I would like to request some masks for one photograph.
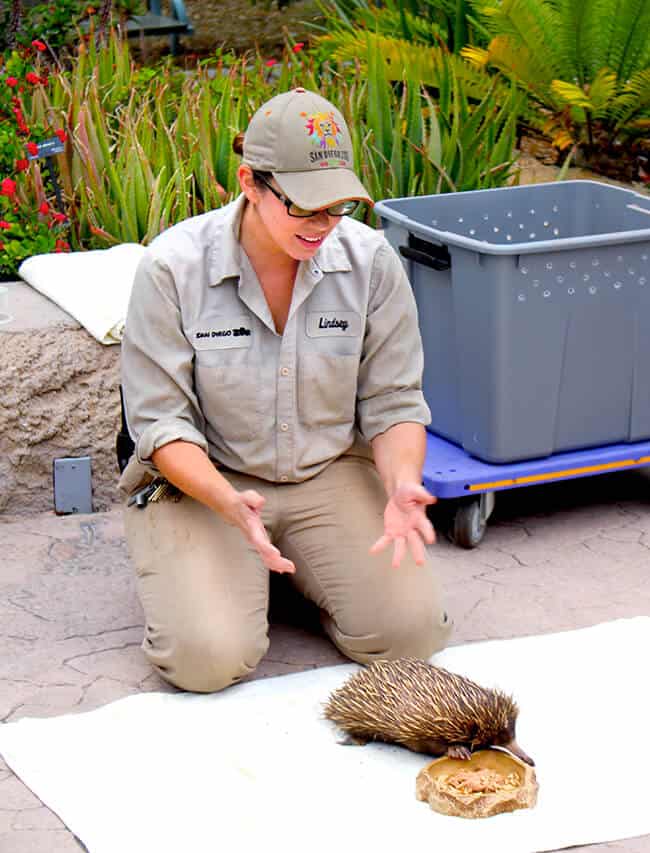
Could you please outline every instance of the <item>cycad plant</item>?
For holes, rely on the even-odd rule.
[[[476,66],[496,68],[517,81],[538,107],[536,124],[561,151],[574,147],[585,162],[604,171],[621,166],[621,157],[627,157],[628,177],[635,177],[644,150],[650,153],[650,41],[650,0],[487,0],[474,0],[475,6],[492,37],[488,47],[467,46],[460,53]]]
[[[452,66],[455,74],[466,86],[471,96],[479,100],[492,90],[499,97],[500,86],[494,89],[487,73],[482,69],[473,68],[458,55],[466,44],[487,45],[490,33],[472,12],[469,0],[384,0],[376,5],[370,0],[323,0],[320,5],[324,18],[324,24],[314,26],[321,33],[316,42],[322,58],[342,63],[364,60],[368,44],[383,57],[386,73],[389,79],[399,81],[407,75],[417,78],[425,85],[437,88],[440,80],[441,67]]]
[[[414,43],[436,45],[444,43],[451,53],[458,53],[465,44],[483,43],[487,34],[484,28],[473,15],[469,0],[385,0],[376,4],[369,0],[322,0],[320,7],[325,23],[313,25],[316,30],[343,38],[352,31],[364,30]]]

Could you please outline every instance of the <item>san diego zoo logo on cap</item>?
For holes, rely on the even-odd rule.
[[[337,122],[333,112],[320,112],[309,115],[305,127],[308,134],[317,150],[312,150],[309,154],[310,163],[317,163],[322,166],[347,166],[350,162],[350,152],[340,148],[342,141],[342,128]]]

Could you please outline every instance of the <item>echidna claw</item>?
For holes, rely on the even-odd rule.
[[[357,736],[354,736],[350,734],[346,734],[342,739],[338,741],[339,745],[348,746],[363,746],[367,744],[367,740]]]
[[[447,756],[451,758],[466,760],[469,760],[471,757],[471,750],[467,747],[463,745],[459,744],[452,744],[447,749]]]

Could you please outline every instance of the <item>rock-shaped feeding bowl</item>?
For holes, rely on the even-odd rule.
[[[522,808],[531,808],[536,804],[538,787],[534,769],[508,753],[498,750],[478,750],[467,760],[444,757],[434,760],[420,771],[416,780],[416,796],[418,800],[428,802],[431,808],[443,814],[468,818],[482,818]]]

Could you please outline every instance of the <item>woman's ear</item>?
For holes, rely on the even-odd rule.
[[[249,202],[253,203],[253,204],[258,202],[260,198],[260,191],[255,182],[251,168],[246,165],[242,165],[238,168],[237,175],[241,189],[246,196]]]

